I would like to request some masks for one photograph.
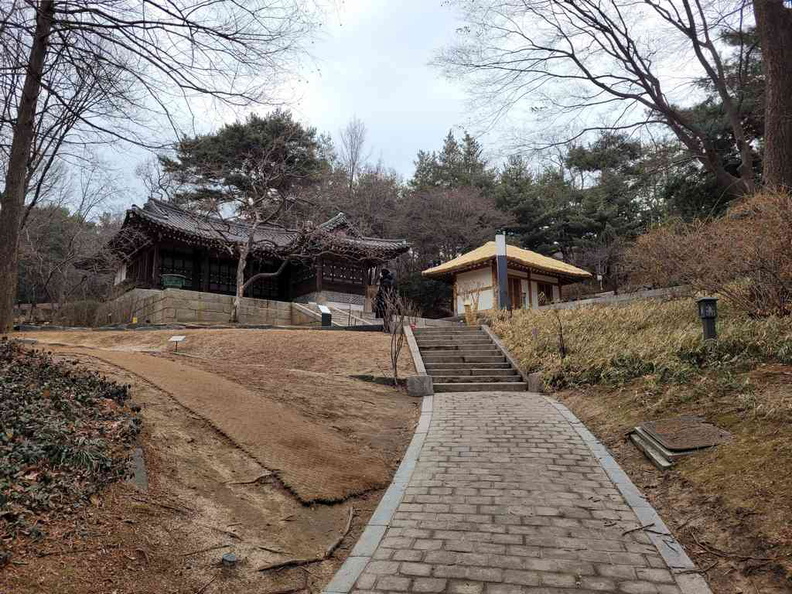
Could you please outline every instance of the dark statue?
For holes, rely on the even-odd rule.
[[[382,268],[378,284],[379,286],[374,302],[374,310],[376,317],[385,320],[385,326],[388,327],[387,318],[389,314],[388,309],[388,304],[393,301],[396,289],[396,283],[395,278],[390,270]]]

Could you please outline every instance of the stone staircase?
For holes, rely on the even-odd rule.
[[[480,327],[467,327],[460,326],[452,328],[440,327],[417,328],[413,331],[428,375],[432,376],[435,392],[523,391],[527,390],[527,386],[516,369],[511,365],[498,347]]]

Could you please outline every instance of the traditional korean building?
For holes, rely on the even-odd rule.
[[[454,310],[456,314],[464,314],[466,303],[476,303],[479,312],[500,308],[531,308],[561,300],[561,286],[592,278],[590,273],[565,262],[511,245],[506,246],[509,304],[499,304],[496,259],[496,241],[490,241],[480,247],[451,260],[422,272],[424,277],[445,281],[454,285]]]
[[[116,297],[135,289],[161,290],[171,288],[211,294],[232,295],[236,293],[237,249],[248,240],[250,228],[246,223],[198,215],[166,202],[151,199],[142,207],[134,206],[128,210],[121,231],[109,242],[107,250],[118,263],[114,283]],[[311,302],[328,303],[363,311],[382,266],[407,251],[409,247],[405,240],[368,237],[359,234],[342,213],[321,224],[309,235],[297,230],[266,224],[257,228],[244,277],[248,278],[259,272],[278,271],[285,259],[289,261],[277,277],[256,280],[245,291],[245,297],[284,302]],[[290,258],[297,252],[300,258]]]

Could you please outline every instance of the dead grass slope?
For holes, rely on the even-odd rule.
[[[86,345],[99,357],[152,382],[211,423],[278,476],[305,503],[319,501],[332,502],[388,484],[388,438],[380,441],[379,436],[403,429],[403,417],[397,409],[403,409],[406,397],[396,390],[351,379],[349,374],[370,373],[383,375],[382,362],[387,360],[388,339],[384,335],[313,331],[204,330],[189,332],[177,355],[167,350],[172,331],[40,333],[36,339],[57,344]],[[384,394],[387,407],[374,400]]]
[[[15,542],[17,563],[0,570],[0,592],[35,592],[147,594],[166,592],[319,592],[353,547],[384,491],[373,490],[330,505],[320,503],[305,505],[269,468],[240,448],[233,438],[151,381],[107,361],[116,357],[143,357],[145,362],[177,364],[189,389],[211,399],[205,384],[189,379],[209,374],[217,380],[225,380],[254,394],[267,409],[277,408],[299,418],[301,428],[293,437],[306,440],[319,459],[324,441],[313,438],[316,427],[347,447],[349,466],[372,463],[393,474],[411,438],[417,416],[417,402],[397,389],[350,379],[349,374],[385,375],[387,357],[387,336],[321,331],[205,330],[189,332],[177,356],[167,351],[167,338],[175,332],[117,332],[25,333],[23,337],[39,339],[42,347],[129,386],[132,401],[142,407],[143,429],[140,439],[149,474],[148,493],[121,482],[105,492],[92,505],[72,515],[47,521],[42,539]],[[321,554],[343,533],[351,510],[355,510],[351,530],[330,559],[309,566],[264,572],[260,568],[295,558],[311,558]],[[236,552],[241,562],[235,570],[221,570],[218,559],[225,552]]]

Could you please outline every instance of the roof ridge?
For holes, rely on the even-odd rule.
[[[586,278],[591,277],[591,273],[562,260],[551,257],[517,246],[507,245],[506,257],[524,266],[531,267],[561,276],[580,278]],[[469,267],[475,267],[496,257],[495,242],[489,241],[480,246],[438,265],[422,271],[422,276],[441,276],[450,275]]]

